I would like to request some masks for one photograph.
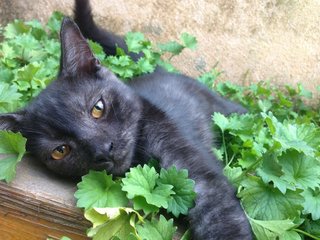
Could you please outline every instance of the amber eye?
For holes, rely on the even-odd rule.
[[[91,114],[93,118],[98,119],[102,117],[104,109],[104,104],[102,100],[99,100],[94,106],[92,109]]]
[[[62,159],[70,153],[70,147],[67,145],[61,145],[57,147],[52,151],[51,156],[54,160],[60,160]]]

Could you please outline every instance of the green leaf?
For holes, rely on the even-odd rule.
[[[174,54],[172,55],[176,55],[180,54],[185,47],[177,42],[175,41],[171,41],[166,43],[160,44],[157,45],[160,50],[164,52],[168,52]]]
[[[46,38],[47,36],[47,34],[42,25],[38,20],[33,20],[26,22],[26,25],[31,26],[31,32],[32,36],[36,38],[37,40],[41,40]]]
[[[303,204],[304,210],[304,214],[311,214],[312,218],[312,220],[319,220],[320,218],[320,191],[318,187],[316,190],[307,189],[301,194],[303,195],[305,200]]]
[[[138,68],[140,69],[141,73],[149,73],[154,71],[155,67],[155,65],[151,63],[149,59],[144,58],[140,58],[137,63]]]
[[[279,240],[302,240],[301,236],[295,231],[293,230],[289,231],[287,231],[283,233],[283,234],[279,236]]]
[[[197,45],[197,41],[195,37],[187,33],[182,33],[181,36],[181,41],[183,42],[184,46],[188,48],[193,50],[196,49]]]
[[[243,175],[243,171],[241,167],[233,167],[233,168],[228,165],[226,167],[225,165],[224,172],[223,170],[225,176],[227,177],[230,182],[237,186],[239,185],[240,181],[242,181],[244,177]]]
[[[22,158],[25,153],[25,149],[26,139],[19,133],[15,133],[7,131],[0,131],[0,154],[4,154],[4,156],[0,161],[0,180],[5,180],[6,182],[10,182],[14,179],[16,172],[16,166],[19,161],[21,161]]]
[[[218,160],[223,161],[224,150],[222,146],[220,149],[214,148],[212,148],[212,151]]]
[[[14,110],[13,108],[17,105],[20,100],[21,96],[22,96],[18,91],[17,87],[14,85],[10,85],[6,83],[2,82],[0,82],[0,112],[6,112]]]
[[[305,97],[309,99],[313,98],[312,97],[312,92],[308,90],[305,89],[301,83],[298,83],[298,91],[300,96]]]
[[[17,55],[13,47],[8,42],[4,42],[0,44],[1,48],[0,55],[1,53],[1,55],[4,59],[7,58],[11,59],[16,57]]]
[[[150,42],[145,39],[144,35],[140,32],[128,32],[125,36],[125,41],[129,52],[138,53],[142,51],[143,49],[148,48],[151,46]]]
[[[284,194],[286,193],[287,189],[294,190],[295,190],[295,184],[294,184],[283,179],[282,177],[284,174],[282,167],[279,163],[276,157],[277,155],[273,153],[269,153],[265,155],[264,156],[263,163],[262,163],[261,167],[257,169],[257,174],[262,177],[263,182],[267,184],[271,182],[273,183],[276,188],[277,188]]]
[[[253,231],[257,239],[258,240],[267,240],[286,239],[280,236],[282,236],[287,233],[297,225],[292,222],[290,219],[284,220],[275,220],[265,221],[257,220],[250,218],[249,219],[250,223]]]
[[[187,215],[188,209],[194,206],[194,202],[196,195],[194,191],[195,184],[194,180],[188,179],[188,170],[177,170],[175,165],[167,170],[161,168],[159,183],[166,185],[172,185],[173,187],[172,191],[174,192],[170,198],[168,202],[168,207],[167,211],[172,213],[176,218],[181,214]]]
[[[310,188],[313,189],[320,186],[320,162],[313,158],[293,150],[294,151],[288,151],[279,157],[279,163],[281,166],[284,174],[281,178],[297,188],[304,189]]]
[[[258,100],[258,104],[260,109],[261,109],[262,112],[266,112],[270,110],[272,106],[272,104],[270,100]]]
[[[53,12],[53,13],[48,21],[47,25],[46,25],[47,27],[50,31],[52,35],[56,35],[57,38],[60,30],[62,20],[64,16],[63,15],[63,14],[57,11]]]
[[[126,55],[127,56],[109,56],[104,62],[110,70],[118,75],[122,78],[124,79],[133,77],[135,73],[137,70],[136,64],[134,62],[130,57]]]
[[[75,197],[77,198],[77,207],[88,209],[90,208],[97,207],[103,208],[104,207],[120,207],[128,205],[128,200],[126,197],[125,193],[121,190],[121,186],[119,182],[112,181],[112,175],[107,175],[105,171],[100,172],[91,170],[88,174],[82,177],[82,181],[77,184],[78,189],[75,193]]]
[[[156,213],[159,211],[159,207],[156,206],[151,204],[148,204],[145,198],[140,196],[138,196],[133,198],[133,205],[135,210],[143,210],[143,211],[145,214]]]
[[[102,46],[97,43],[90,40],[88,41],[90,48],[94,54],[96,58],[97,57],[100,61],[103,61],[105,59],[106,55],[103,50]]]
[[[138,212],[132,209],[128,208],[93,208],[85,212],[85,218],[92,222],[93,226],[88,232],[88,236],[93,238],[93,240],[124,239],[132,239],[141,240],[136,231],[136,222],[143,222],[143,219]]]
[[[281,151],[285,151],[289,149],[294,149],[300,152],[302,152],[309,156],[313,157],[315,151],[313,147],[308,144],[302,137],[302,136],[306,136],[300,131],[299,130],[299,125],[295,124],[292,124],[287,121],[284,121],[284,123],[279,122],[273,115],[272,113],[269,113],[269,115],[262,113],[263,117],[265,118],[268,125],[275,141],[277,141],[281,146]]]
[[[228,118],[227,118],[222,114],[218,112],[215,112],[213,115],[212,119],[213,121],[221,130],[223,132],[227,129],[228,129],[229,122]]]
[[[137,225],[137,230],[139,235],[142,239],[147,240],[172,240],[175,232],[177,228],[173,226],[173,219],[167,220],[166,220],[164,216],[160,215],[159,220],[158,220],[154,218],[150,220],[152,221],[147,221],[142,225]]]
[[[9,39],[17,37],[17,35],[20,35],[28,33],[30,30],[30,26],[27,26],[23,21],[19,20],[14,20],[14,22],[8,24],[4,29],[4,34],[5,38]]]
[[[261,220],[283,220],[289,218],[293,219],[299,217],[302,209],[303,199],[301,195],[301,191],[296,190],[296,191],[287,190],[285,194],[281,193],[278,189],[274,188],[268,184],[263,183],[259,178],[253,177],[249,177],[240,184],[245,188],[238,195],[242,200],[243,205],[246,211],[250,217]]]
[[[203,74],[197,78],[199,81],[211,89],[213,88],[214,83],[219,76],[220,76],[222,72],[215,68],[212,69],[212,70]]]
[[[170,199],[170,195],[175,193],[172,191],[173,185],[160,184],[160,182],[156,187],[156,183],[159,177],[159,175],[152,166],[152,168],[146,165],[143,166],[143,169],[140,165],[130,169],[130,172],[126,173],[126,177],[122,179],[123,186],[122,190],[127,192],[127,197],[130,199],[140,196],[145,198],[147,203],[158,207],[162,207],[167,208],[168,206],[168,200]]]

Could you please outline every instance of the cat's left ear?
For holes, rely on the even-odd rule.
[[[9,130],[15,132],[21,131],[20,130],[21,124],[23,120],[24,115],[24,111],[18,111],[20,112],[10,113],[0,114],[0,130]]]
[[[59,75],[68,76],[74,77],[80,74],[80,75],[84,73],[89,74],[93,74],[100,69],[100,64],[99,59],[95,58],[86,40],[81,33],[77,25],[69,18],[65,17],[62,22],[60,34],[61,42],[61,52],[60,71]]]

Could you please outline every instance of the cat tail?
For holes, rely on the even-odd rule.
[[[74,19],[76,23],[80,29],[84,37],[98,43],[103,47],[104,51],[107,55],[116,55],[116,48],[119,47],[123,49],[127,54],[131,56],[133,60],[137,61],[142,54],[138,54],[128,53],[127,46],[123,38],[99,27],[95,23],[93,19],[91,6],[89,0],[75,0],[74,13]]]

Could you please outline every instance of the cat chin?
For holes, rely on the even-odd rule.
[[[119,162],[121,161],[116,161],[114,165],[114,166],[110,172],[106,171],[109,173],[114,175],[115,176],[122,176],[128,171],[130,167],[132,162],[131,159],[132,158],[126,158],[126,160]]]
[[[131,165],[131,161],[130,158],[124,158],[121,160],[117,160],[115,159],[112,161],[105,162],[95,163],[90,166],[91,171],[92,170],[101,171],[105,170],[108,174],[111,174],[115,176],[122,176],[127,172]]]

